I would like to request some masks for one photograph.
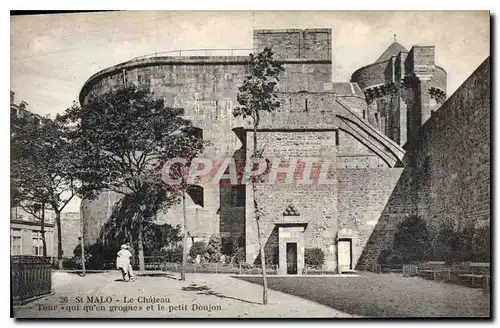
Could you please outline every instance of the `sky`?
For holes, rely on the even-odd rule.
[[[452,94],[461,83],[489,56],[490,38],[489,13],[485,11],[283,11],[129,11],[125,12],[114,12],[15,16],[11,17],[11,91],[16,92],[16,102],[26,101],[32,111],[42,115],[62,112],[76,100],[83,84],[92,75],[100,70],[144,54],[182,49],[227,48],[247,49],[252,48],[253,29],[280,28],[332,28],[333,81],[348,81],[351,75],[357,68],[374,62],[393,41],[395,33],[397,41],[409,50],[412,45],[435,45],[436,63],[448,72],[448,95]]]
[[[368,11],[215,11],[130,11],[91,13],[11,16],[10,89],[16,93],[16,103],[23,101],[27,102],[31,111],[43,115],[54,115],[63,111],[76,101],[82,86],[89,77],[101,70],[145,54],[165,51],[212,48],[219,49],[252,49],[253,29],[304,28],[332,28],[333,81],[349,81],[351,75],[356,69],[374,62],[394,40],[394,33],[398,42],[409,50],[412,45],[435,45],[436,63],[448,72],[448,96],[452,94],[465,80],[490,54],[490,19],[488,11]],[[76,200],[68,205],[66,211],[78,211],[80,201]]]

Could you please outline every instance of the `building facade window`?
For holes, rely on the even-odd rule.
[[[32,231],[32,255],[38,256],[42,256],[43,254],[43,247],[42,236],[40,231]]]
[[[22,230],[20,229],[11,229],[11,255],[22,255]]]

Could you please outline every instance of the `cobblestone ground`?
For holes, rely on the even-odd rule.
[[[173,318],[177,317],[192,318],[206,317],[211,318],[231,317],[238,318],[308,318],[317,317],[321,318],[352,317],[348,314],[306,299],[269,289],[269,302],[267,306],[262,305],[262,287],[227,275],[207,274],[188,274],[186,281],[180,281],[179,273],[149,273],[139,276],[135,282],[121,282],[119,272],[92,273],[84,277],[66,272],[53,272],[53,294],[21,306],[14,307],[14,318],[66,318],[71,317],[100,318]]]

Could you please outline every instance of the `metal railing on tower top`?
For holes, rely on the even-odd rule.
[[[187,50],[176,50],[172,51],[151,53],[133,58],[132,60],[151,58],[157,57],[168,56],[248,56],[254,49],[189,49]]]

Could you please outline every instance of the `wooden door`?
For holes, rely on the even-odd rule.
[[[352,270],[352,240],[350,239],[340,239],[338,242],[338,262],[339,270],[340,274],[343,270]]]
[[[288,243],[286,244],[287,264],[287,274],[297,274],[297,243]]]

